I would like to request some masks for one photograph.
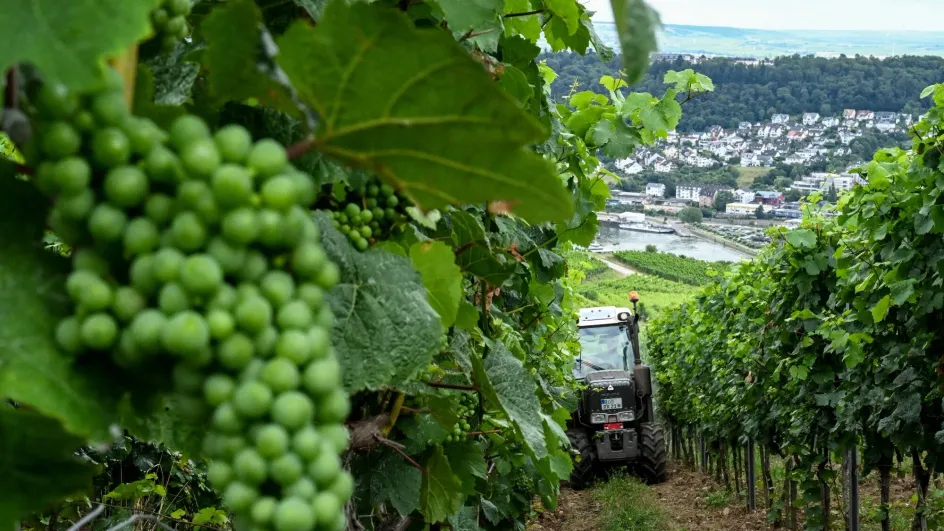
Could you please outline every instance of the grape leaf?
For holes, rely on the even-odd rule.
[[[91,488],[91,480],[97,473],[96,468],[80,461],[75,454],[85,443],[82,438],[66,433],[57,421],[33,412],[3,404],[0,408],[0,527],[8,528],[31,512],[44,509],[47,504]]]
[[[886,316],[891,303],[891,299],[889,295],[885,295],[874,305],[870,311],[874,322],[877,323],[881,322]]]
[[[816,242],[816,234],[810,230],[806,229],[795,229],[786,233],[786,240],[795,247],[802,248],[811,248],[815,246]]]
[[[533,97],[534,91],[524,73],[516,67],[509,65],[504,65],[504,72],[500,80],[501,86],[511,95],[520,102],[525,103]]]
[[[269,78],[259,67],[260,42],[259,29],[263,21],[261,12],[252,0],[230,0],[216,7],[201,23],[201,32],[208,44],[201,57],[207,74],[207,84],[211,95],[218,101],[239,101],[249,98],[257,98],[268,106],[285,111],[293,111],[294,107],[284,89]]]
[[[461,271],[455,263],[455,256],[452,249],[442,242],[422,242],[412,245],[409,254],[414,266],[419,272],[428,293],[430,305],[434,308],[441,318],[443,327],[448,328],[454,323],[457,315],[459,302],[463,296]]]
[[[0,367],[0,396],[30,405],[38,411],[62,422],[67,431],[97,440],[110,440],[109,427],[118,418],[117,404],[121,394],[115,375],[100,372],[91,364],[84,364],[81,370],[73,364],[73,360],[59,351],[54,339],[57,322],[68,314],[68,300],[64,288],[64,281],[69,269],[68,261],[40,247],[48,202],[32,185],[8,175],[0,174],[0,234],[5,234],[0,240]]]
[[[581,6],[574,0],[545,0],[545,4],[550,12],[565,23],[569,35],[576,33],[580,25]]]
[[[515,213],[531,221],[566,219],[572,211],[571,199],[551,164],[523,147],[542,140],[547,133],[510,98],[448,33],[435,29],[416,29],[403,13],[376,5],[357,4],[349,7],[337,1],[327,6],[322,19],[315,29],[302,22],[295,23],[279,40],[278,63],[294,83],[301,99],[316,109],[322,119],[312,148],[358,166],[369,168],[407,194],[426,211],[452,204],[478,204],[504,199]]]
[[[473,373],[473,380],[481,390],[482,394],[493,406],[501,409],[520,431],[526,445],[538,460],[547,456],[548,451],[544,435],[544,430],[540,404],[536,395],[536,387],[534,380],[517,358],[500,342],[490,342],[487,356],[484,360],[478,355],[472,355]]]
[[[503,0],[437,0],[442,10],[446,21],[453,32],[465,32],[476,29],[481,29],[484,25],[493,23],[500,20],[499,14],[503,6]]]
[[[431,363],[433,355],[440,346],[442,329],[439,316],[427,301],[421,278],[408,259],[382,250],[372,249],[362,253],[355,250],[344,235],[334,228],[330,219],[324,212],[317,212],[314,217],[320,229],[325,250],[342,272],[341,281],[328,296],[336,319],[332,339],[342,365],[345,387],[349,392],[395,386],[407,381]]]
[[[481,222],[469,213],[464,211],[456,211],[451,213],[450,218],[453,229],[457,263],[461,269],[485,280],[492,285],[500,285],[511,276],[514,271],[514,264],[508,264],[503,262],[493,253],[487,240],[484,228]]]
[[[86,91],[100,87],[104,81],[103,72],[105,59],[117,56],[127,48],[151,33],[150,12],[157,5],[155,0],[130,1],[126,0],[21,0],[13,2],[5,2],[0,22],[0,35],[4,37],[3,53],[0,59],[0,71],[4,72],[12,65],[19,63],[32,63],[49,79],[57,80],[78,91]]]
[[[916,282],[914,279],[906,279],[889,285],[890,292],[895,305],[903,305],[907,300],[911,298],[914,293],[914,286]]]
[[[445,444],[444,451],[452,469],[462,483],[462,490],[464,494],[469,495],[475,492],[476,478],[487,480],[487,472],[484,451],[478,442],[471,440],[466,440],[461,442]]]
[[[376,467],[371,470],[371,478],[372,504],[380,504],[388,499],[401,516],[407,516],[420,507],[420,493],[423,480],[422,473],[398,455],[391,452],[384,455]]]
[[[657,49],[656,29],[661,24],[657,13],[643,0],[611,0],[611,4],[615,23],[621,47],[627,83],[633,84],[640,80],[645,73],[649,66],[649,55]]]
[[[199,71],[199,64],[189,61],[186,57],[192,50],[192,46],[182,41],[170,53],[158,55],[150,59],[146,63],[153,75],[153,103],[160,105],[183,105],[191,100],[191,92]]]
[[[542,29],[542,23],[540,15],[536,13],[522,16],[516,15],[522,13],[531,13],[536,9],[530,0],[505,0],[505,15],[513,14],[517,16],[504,19],[505,33],[509,36],[520,35],[532,43],[537,42],[540,37]]]
[[[566,23],[560,18],[555,16],[550,18],[548,23],[544,27],[544,35],[546,40],[551,47],[553,51],[561,51],[568,48],[581,55],[585,55],[590,44],[590,33],[586,25],[580,25],[574,33],[571,33]]]
[[[443,452],[442,447],[436,446],[425,464],[425,472],[422,480],[420,509],[427,523],[431,523],[443,521],[458,510],[464,497],[462,493],[462,484],[453,472],[448,461]]]
[[[480,528],[478,524],[479,510],[478,506],[472,506],[464,505],[453,515],[451,515],[448,519],[453,531],[479,531]]]

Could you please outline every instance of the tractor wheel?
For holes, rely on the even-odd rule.
[[[636,473],[648,484],[657,484],[666,480],[668,476],[667,465],[667,452],[664,434],[662,426],[652,423],[645,423],[640,425],[640,456],[636,464]]]
[[[595,449],[591,442],[589,437],[584,431],[575,429],[567,431],[568,438],[577,454],[573,456],[573,467],[570,475],[569,486],[575,490],[582,490],[590,485],[593,479],[596,468],[596,460]]]

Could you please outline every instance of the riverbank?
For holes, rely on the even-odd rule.
[[[748,258],[753,258],[758,254],[758,250],[749,247],[726,239],[722,237],[689,225],[686,227],[692,236],[714,242],[727,248],[735,251]]]

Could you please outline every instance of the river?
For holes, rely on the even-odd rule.
[[[647,245],[655,245],[658,251],[709,261],[725,261],[734,262],[748,260],[746,256],[734,250],[713,242],[693,237],[684,238],[674,234],[660,234],[623,230],[601,224],[597,240],[603,247],[605,252],[620,250],[645,250]]]

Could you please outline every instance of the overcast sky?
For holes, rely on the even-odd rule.
[[[659,12],[664,23],[673,24],[735,27],[765,29],[834,29],[857,30],[917,30],[944,31],[944,0],[648,0],[650,5]],[[598,11],[593,20],[613,21],[610,0],[580,0],[590,11]]]

